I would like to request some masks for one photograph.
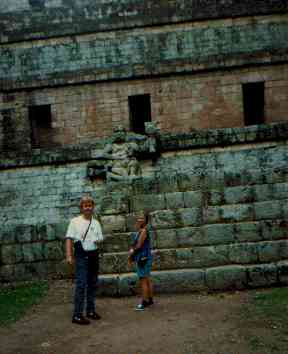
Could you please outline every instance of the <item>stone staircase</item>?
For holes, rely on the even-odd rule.
[[[102,208],[102,221],[104,230],[107,236],[104,246],[104,253],[101,264],[101,292],[111,294],[126,295],[135,293],[136,277],[127,264],[127,252],[130,243],[134,215],[144,210],[149,212],[152,227],[154,261],[152,276],[157,292],[213,291],[285,284],[288,262],[288,224],[287,220],[288,182],[288,168],[275,173],[270,170],[261,171],[261,175],[247,169],[245,175],[227,174],[178,174],[156,178],[142,178],[126,186],[120,194],[110,191],[115,196],[109,200],[114,200],[114,205],[122,205],[119,214],[115,214],[116,208],[109,206],[109,213],[113,209],[114,215],[105,215],[106,211]],[[128,213],[123,213],[123,200],[127,208]]]

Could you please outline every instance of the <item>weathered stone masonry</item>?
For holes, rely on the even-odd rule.
[[[288,71],[287,67],[288,1],[225,1],[205,0],[143,1],[133,0],[96,2],[88,0],[24,0],[2,0],[0,4],[0,146],[1,156],[0,179],[0,282],[35,278],[68,276],[64,264],[63,238],[70,218],[78,213],[78,202],[84,191],[93,194],[106,237],[101,267],[102,291],[108,294],[133,294],[136,278],[127,267],[127,251],[136,213],[145,210],[150,213],[154,234],[155,259],[153,276],[157,292],[229,289],[287,284],[288,251],[287,230],[288,171],[287,167]],[[143,175],[116,182],[106,181],[87,172],[87,168],[110,139],[116,127],[122,125],[127,131],[131,130],[129,96],[150,95],[152,122],[158,124],[157,153],[153,156],[142,153],[136,155]],[[264,83],[264,125],[244,126],[243,84]],[[29,107],[48,106],[51,111],[51,124],[38,148],[33,150]],[[126,138],[138,144],[143,138],[130,132]]]
[[[1,206],[1,280],[22,279],[38,276],[63,275],[63,238],[69,218],[78,213],[78,202],[83,191],[89,192],[95,197],[98,211],[106,234],[105,251],[101,269],[104,292],[112,294],[129,294],[134,288],[135,278],[128,270],[126,260],[134,214],[143,210],[149,211],[155,231],[154,246],[157,251],[153,275],[158,291],[180,291],[226,289],[284,284],[286,280],[288,248],[287,235],[287,202],[288,196],[287,171],[287,124],[277,124],[270,127],[216,130],[206,135],[193,134],[161,136],[162,156],[154,166],[143,164],[144,175],[130,182],[112,182],[105,184],[87,178],[87,163],[93,154],[93,149],[79,152],[77,158],[84,162],[73,162],[65,155],[48,153],[41,158],[22,162],[31,167],[22,167],[20,162],[7,160],[1,173]]]

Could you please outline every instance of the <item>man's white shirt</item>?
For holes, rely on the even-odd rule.
[[[66,237],[71,239],[75,242],[81,240],[84,250],[88,251],[97,250],[97,242],[102,242],[104,239],[101,228],[100,223],[95,219],[93,217],[87,234],[84,241],[82,241],[88,228],[90,221],[86,219],[81,215],[72,219],[71,220],[67,230]]]

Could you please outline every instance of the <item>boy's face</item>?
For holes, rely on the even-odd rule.
[[[92,216],[94,208],[94,203],[91,201],[84,201],[81,205],[81,212],[86,218],[90,218]]]
[[[143,217],[138,217],[136,221],[136,226],[137,228],[141,228],[141,227],[145,226],[145,218]]]

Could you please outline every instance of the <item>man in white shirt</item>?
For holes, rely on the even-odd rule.
[[[100,224],[93,216],[93,213],[95,205],[94,200],[89,196],[83,196],[80,202],[80,209],[81,215],[72,219],[68,227],[66,235],[66,259],[69,265],[75,263],[76,272],[75,270],[76,282],[74,300],[74,311],[72,321],[72,323],[81,324],[89,324],[90,322],[87,318],[97,320],[101,318],[95,311],[95,302],[99,265],[99,256],[98,247],[99,243],[103,242],[103,236]],[[83,315],[85,303],[85,299],[86,297],[86,319]]]

